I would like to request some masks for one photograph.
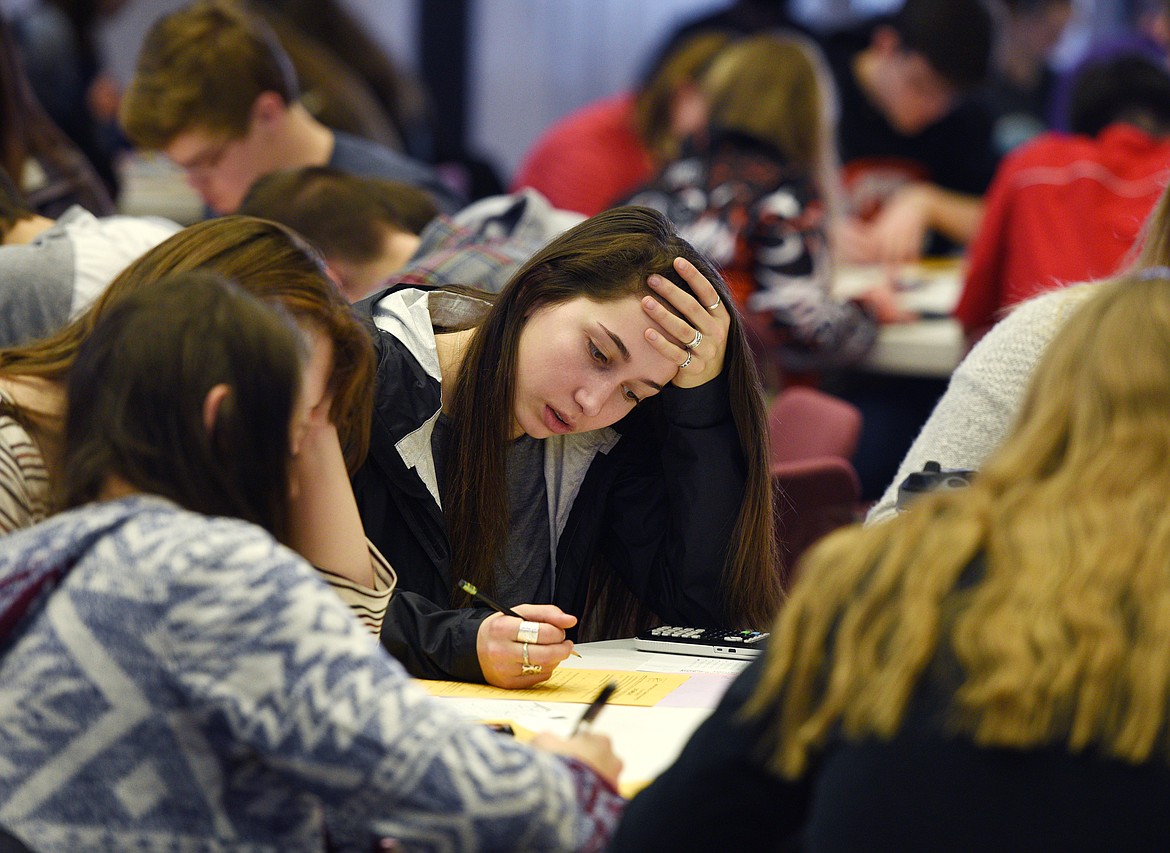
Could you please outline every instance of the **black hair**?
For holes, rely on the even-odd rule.
[[[1160,65],[1142,56],[1127,54],[1110,59],[1090,63],[1077,73],[1070,96],[1068,126],[1072,132],[1094,136],[1110,124],[1123,121],[1159,135],[1170,130],[1170,74]]]
[[[287,528],[291,418],[299,387],[306,345],[292,320],[215,274],[199,271],[173,275],[116,302],[93,328],[69,373],[61,504],[67,508],[97,499],[114,475],[139,491],[162,496],[192,511],[251,520],[283,539]],[[204,424],[204,405],[210,391],[220,384],[228,387],[210,430]]]
[[[904,49],[922,55],[937,73],[958,89],[967,90],[979,85],[987,75],[992,47],[993,25],[990,11],[982,0],[907,0],[891,21]]]

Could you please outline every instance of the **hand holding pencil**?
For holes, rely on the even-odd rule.
[[[470,584],[463,588],[461,580],[460,587],[496,612],[479,624],[476,640],[477,655],[485,680],[492,685],[508,688],[530,687],[547,680],[558,665],[573,652],[573,643],[565,639],[565,630],[576,624],[577,619],[554,605],[521,604],[511,608],[503,608]]]

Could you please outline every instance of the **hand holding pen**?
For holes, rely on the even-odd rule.
[[[605,735],[593,732],[590,726],[617,688],[617,682],[608,682],[586,710],[569,737],[565,739],[546,732],[537,734],[533,740],[533,745],[552,752],[573,757],[590,766],[617,791],[622,763],[614,752],[610,739]]]
[[[586,710],[573,729],[573,737],[583,730],[588,730],[598,715],[617,689],[618,685],[616,681],[609,681],[602,689]]]
[[[477,656],[485,679],[489,684],[509,688],[530,687],[548,679],[559,663],[573,653],[573,644],[565,638],[564,630],[576,624],[576,617],[565,613],[554,605],[521,604],[511,608],[502,607],[483,594],[473,584],[460,580],[458,587],[497,612],[480,623],[476,637]],[[520,619],[519,625],[505,617]]]

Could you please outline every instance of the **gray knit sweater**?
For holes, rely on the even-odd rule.
[[[943,468],[978,469],[1009,432],[1033,371],[1043,351],[1066,321],[1095,289],[1092,282],[1046,293],[1020,305],[981,339],[955,370],[946,391],[922,429],[881,499],[870,510],[865,523],[874,523],[895,514],[898,486],[910,473],[921,470],[927,461],[938,461]]]

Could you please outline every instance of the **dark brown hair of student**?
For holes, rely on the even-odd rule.
[[[1152,136],[1164,136],[1170,133],[1170,76],[1163,62],[1156,62],[1137,54],[1128,54],[1088,63],[1076,73],[1068,107],[1068,127],[1072,133],[1096,136],[1113,123],[1125,123],[1138,128]]]
[[[48,207],[56,200],[57,195],[66,195],[96,215],[113,214],[114,205],[96,172],[80,151],[54,123],[35,96],[20,59],[17,45],[4,18],[0,15],[0,165],[23,192],[22,180],[27,162],[34,158],[44,171],[48,182],[47,191],[55,195],[44,199],[46,213],[56,213]]]
[[[515,273],[481,324],[463,361],[450,408],[452,447],[443,502],[454,558],[462,576],[483,589],[492,590],[494,570],[505,547],[508,528],[504,457],[513,423],[513,403],[519,338],[527,317],[536,309],[581,297],[601,302],[652,293],[645,280],[657,272],[689,292],[690,288],[672,267],[675,257],[683,257],[695,265],[715,286],[732,315],[724,367],[730,386],[731,405],[746,462],[747,483],[723,574],[724,606],[729,624],[748,626],[768,625],[779,605],[781,592],[773,520],[763,394],[739,316],[734,310],[726,286],[711,262],[678,235],[666,217],[650,208],[627,206],[604,211],[555,238]],[[620,592],[612,591],[610,600],[601,602],[605,616],[598,628],[604,637],[628,630],[633,606],[628,600],[619,607]],[[617,580],[611,571],[599,581]],[[658,406],[653,398],[640,406]]]
[[[243,289],[266,302],[279,304],[301,323],[318,329],[334,343],[334,364],[329,386],[334,398],[330,417],[337,427],[349,471],[356,471],[367,453],[373,405],[374,355],[371,337],[323,269],[321,258],[299,235],[279,223],[237,215],[208,220],[185,228],[142,256],[119,275],[90,310],[52,336],[22,346],[0,350],[0,375],[30,375],[63,382],[83,342],[106,311],[125,295],[150,286],[169,274],[196,269],[208,270],[230,278]]]
[[[893,18],[892,25],[899,35],[902,49],[922,55],[937,73],[959,90],[969,90],[982,83],[987,74],[991,58],[993,31],[992,15],[984,0],[905,0]]]
[[[140,491],[168,498],[183,507],[202,514],[240,518],[262,526],[281,540],[287,533],[290,422],[307,352],[296,323],[213,273],[194,271],[167,277],[120,300],[103,314],[78,352],[68,379],[62,482],[65,506],[72,507],[100,499],[112,476]],[[204,404],[213,387],[228,386],[209,429],[205,422]]]
[[[671,125],[675,97],[681,88],[687,85],[697,86],[699,80],[721,49],[732,41],[732,36],[722,32],[707,31],[685,39],[664,55],[646,75],[636,94],[634,109],[634,124],[642,141],[660,163],[670,162],[678,155],[681,140],[677,139]]]
[[[1165,267],[1142,270],[1105,283],[1072,315],[1040,358],[1011,433],[966,489],[928,494],[897,518],[867,528],[851,527],[830,535],[810,551],[776,626],[760,683],[744,713],[769,718],[771,766],[787,777],[801,776],[820,749],[838,733],[851,739],[892,738],[898,731],[921,680],[952,672],[957,684],[945,719],[954,733],[982,746],[1017,750],[1057,748],[1135,763],[1166,761],[1170,751],[1170,668],[1165,651],[1170,644],[1170,514],[1165,510],[1170,478],[1170,275]]]
[[[339,258],[355,263],[368,263],[382,255],[386,230],[418,234],[439,212],[431,196],[419,188],[400,182],[354,175],[326,166],[316,166],[270,173],[254,181],[239,209],[239,213],[281,222],[305,237],[328,258]]]

